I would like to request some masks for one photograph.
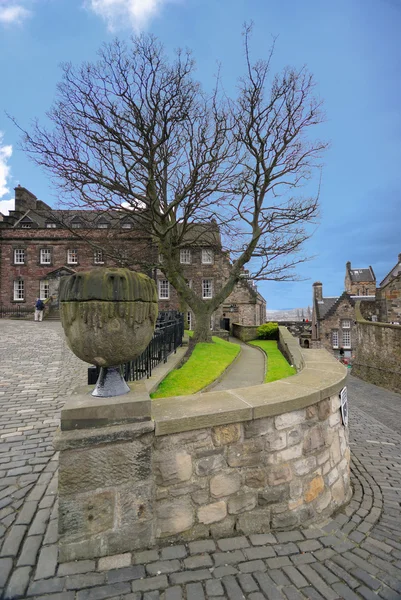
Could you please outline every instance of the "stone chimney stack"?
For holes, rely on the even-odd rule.
[[[22,186],[18,185],[15,189],[15,211],[22,213],[24,213],[28,210],[36,210],[37,197],[28,190]]]
[[[323,297],[322,283],[320,282],[315,282],[313,285],[313,293],[314,299],[318,300],[316,301],[321,301]]]
[[[346,269],[349,270],[351,269],[351,263],[349,260],[346,264]]]
[[[401,252],[398,256],[398,262],[401,263]]]

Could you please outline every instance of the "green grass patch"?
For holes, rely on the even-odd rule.
[[[265,376],[265,383],[270,382],[288,377],[296,373],[296,369],[289,364],[277,346],[277,341],[271,340],[256,340],[250,342],[250,344],[261,348],[267,356],[267,372]]]
[[[192,394],[196,393],[217,379],[231,363],[239,353],[240,349],[239,345],[228,342],[217,337],[212,337],[213,343],[198,343],[195,347],[192,354],[186,363],[179,369],[171,371],[161,383],[155,392],[151,394],[151,398],[159,398]]]

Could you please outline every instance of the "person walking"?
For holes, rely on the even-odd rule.
[[[36,299],[35,307],[35,311],[34,320],[36,321],[40,321],[40,323],[43,319],[43,314],[45,306],[44,305],[43,301],[39,298]]]

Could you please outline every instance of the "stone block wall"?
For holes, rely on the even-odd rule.
[[[258,334],[257,332],[258,326],[244,325],[237,323],[233,323],[232,330],[233,336],[239,339],[244,342],[247,342],[258,338]]]
[[[247,534],[307,525],[330,515],[350,497],[348,434],[341,422],[338,393],[305,409],[271,417],[158,437],[154,441],[153,469],[156,481],[155,496],[155,539],[188,540],[211,536],[228,536],[236,532]]]
[[[359,311],[356,329],[357,339],[357,347],[353,364],[353,374],[368,382],[381,386],[396,392],[401,393],[401,325],[395,325],[365,321]]]

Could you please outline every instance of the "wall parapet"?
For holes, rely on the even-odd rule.
[[[362,315],[359,300],[355,306],[356,320],[357,347],[352,370],[353,374],[368,382],[378,385],[399,393],[401,392],[401,326],[388,323],[367,321]]]
[[[177,540],[188,541],[212,536],[221,537],[242,533],[247,534],[311,525],[326,518],[350,499],[348,432],[341,420],[339,393],[345,382],[346,369],[324,350],[304,350],[296,346],[303,368],[299,373],[284,380],[235,390],[153,400],[151,410],[152,420],[133,423],[116,422],[112,414],[112,398],[107,411],[112,424],[89,430],[59,431],[55,443],[60,452],[59,489],[60,515],[60,561],[67,561],[123,552]],[[296,351],[284,330],[282,336],[288,352]],[[61,418],[68,414],[68,401]],[[135,384],[130,384],[135,402]]]
[[[232,330],[233,336],[239,339],[244,342],[252,341],[258,338],[258,333],[257,331],[259,326],[241,325],[243,324],[233,323],[232,326]]]

